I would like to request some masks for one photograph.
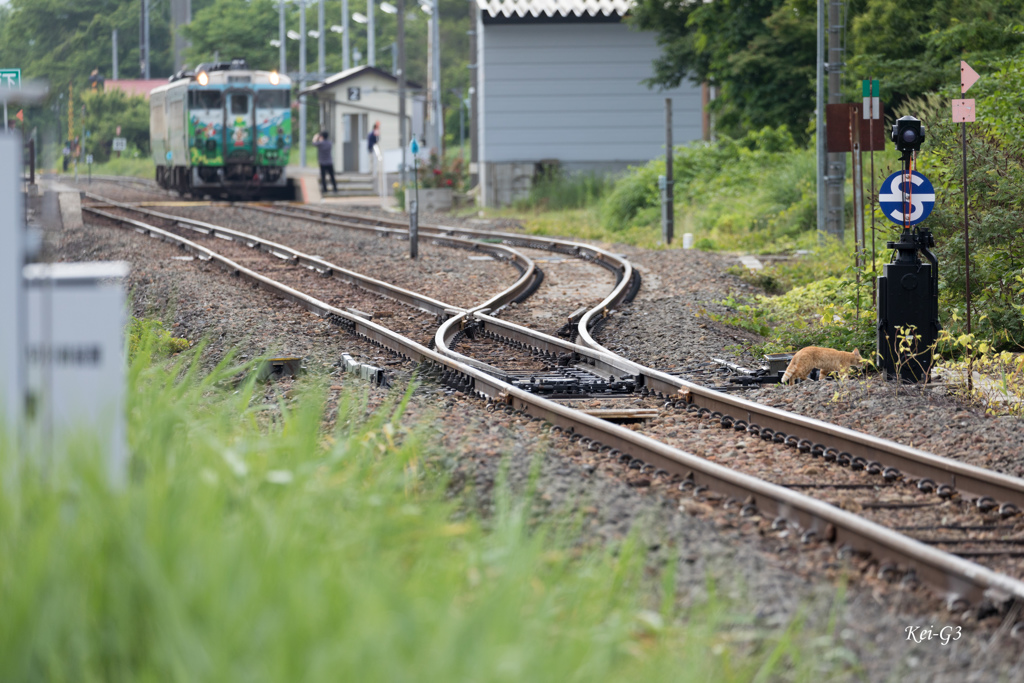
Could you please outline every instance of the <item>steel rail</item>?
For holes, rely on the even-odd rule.
[[[491,375],[421,345],[386,328],[283,285],[172,232],[93,207],[85,210],[140,232],[177,244],[207,260],[215,261],[232,273],[298,304],[324,318],[399,355],[417,363],[445,368],[459,377],[464,391],[503,403],[508,408],[544,420],[565,433],[580,437],[581,444],[594,451],[617,453],[641,461],[664,472],[748,501],[763,515],[776,516],[804,531],[803,539],[818,539],[846,545],[857,551],[869,552],[879,559],[896,560],[945,597],[952,608],[962,601],[989,601],[998,605],[1024,601],[1024,582],[937,549],[824,502],[725,467],[616,425],[512,386]]]
[[[513,233],[438,225],[419,225],[419,231],[428,233],[459,234],[467,238],[501,240],[505,243],[573,255],[586,254],[609,269],[621,262],[626,264],[615,290],[599,304],[585,313],[578,324],[579,335],[590,352],[562,343],[534,331],[504,323],[508,336],[528,345],[548,350],[557,348],[579,354],[595,367],[605,366],[610,374],[628,373],[637,376],[644,388],[666,398],[684,398],[699,408],[782,434],[816,446],[881,464],[883,468],[893,468],[910,479],[931,479],[936,487],[947,486],[975,499],[989,498],[1024,510],[1024,480],[932,454],[910,446],[774,408],[693,383],[647,367],[610,351],[595,341],[589,331],[630,294],[623,286],[635,277],[627,260],[595,247],[572,242]],[[349,214],[308,207],[292,207],[293,213],[249,204],[248,208],[293,216],[299,215],[344,217],[376,225],[378,229],[398,230],[380,225],[404,225],[396,219]],[[436,334],[438,348],[445,349],[456,332],[456,323],[449,321]],[[368,229],[367,224],[332,219],[327,222],[357,229]],[[474,315],[490,329],[499,326],[497,319]],[[469,323],[469,316],[462,313],[462,327]]]
[[[460,236],[465,239],[482,240],[496,240],[511,246],[553,251],[592,262],[609,270],[616,276],[616,286],[598,305],[588,310],[577,323],[577,335],[590,347],[611,354],[592,339],[590,331],[614,312],[615,308],[634,297],[640,286],[640,275],[628,260],[609,251],[588,244],[553,238],[439,225],[421,224],[417,227],[421,235],[442,236]],[[322,222],[340,227],[364,231],[374,229],[408,234],[406,223],[395,219],[337,212],[301,205],[275,205],[271,207],[248,203],[244,208],[292,218],[304,218],[313,217]]]
[[[114,201],[86,192],[88,198],[122,210],[132,211],[171,222],[180,227],[211,236],[237,241],[251,247],[258,247],[263,251],[296,264],[342,280],[366,290],[442,318],[464,311],[464,309],[353,271],[343,268],[318,257],[305,254],[285,245],[247,233],[200,221]],[[496,260],[512,263],[521,273],[520,278],[509,287],[497,293],[478,308],[486,307],[496,311],[529,291],[541,276],[532,259],[517,251],[503,245],[485,245],[467,240],[448,238],[445,246],[490,253]]]

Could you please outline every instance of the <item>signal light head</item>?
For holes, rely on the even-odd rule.
[[[891,138],[898,150],[905,152],[919,151],[925,138],[925,127],[919,119],[909,115],[899,118],[892,128]]]

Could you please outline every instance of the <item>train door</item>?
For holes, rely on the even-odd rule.
[[[254,160],[254,149],[255,111],[252,92],[239,90],[228,90],[225,100],[225,137],[224,148],[226,152],[226,160],[238,162],[245,162]]]

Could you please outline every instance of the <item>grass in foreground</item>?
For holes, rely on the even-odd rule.
[[[574,533],[547,525],[528,528],[529,498],[516,497],[499,485],[495,517],[482,521],[449,496],[444,473],[435,468],[426,427],[403,427],[404,394],[370,415],[358,389],[344,392],[334,433],[322,433],[324,386],[317,377],[305,382],[292,400],[258,406],[252,380],[240,382],[226,362],[203,378],[190,351],[174,363],[150,359],[152,344],[141,344],[130,372],[129,435],[133,457],[129,485],[111,491],[101,474],[97,449],[80,440],[58,467],[43,473],[9,450],[0,453],[0,681],[237,680],[483,681],[722,680],[806,680],[834,670],[832,639],[798,647],[799,623],[781,632],[752,629],[715,599],[683,615],[676,610],[671,572],[662,576],[661,589],[646,577],[641,551],[630,541],[616,547],[588,549]]]

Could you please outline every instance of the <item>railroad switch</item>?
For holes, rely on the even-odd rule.
[[[257,373],[258,381],[276,380],[288,377],[296,377],[302,369],[302,357],[282,357],[268,359],[260,363]]]
[[[529,392],[554,398],[573,398],[627,396],[635,393],[638,384],[634,375],[626,375],[618,379],[613,376],[606,378],[580,368],[572,367],[560,367],[546,374],[510,373],[508,380],[512,385]]]

